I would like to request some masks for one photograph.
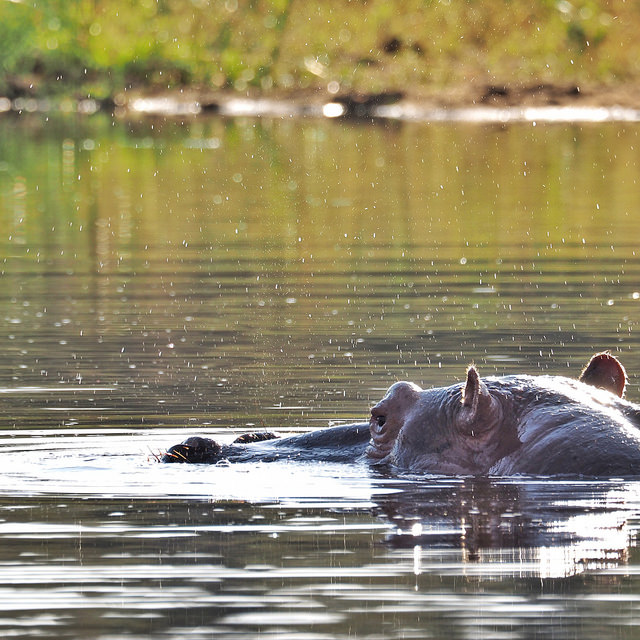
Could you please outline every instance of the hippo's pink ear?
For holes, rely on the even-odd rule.
[[[581,373],[579,380],[583,383],[610,391],[620,397],[623,397],[627,380],[626,371],[620,362],[612,355],[608,352],[602,352],[593,356]]]
[[[472,364],[467,370],[467,378],[462,397],[462,408],[459,427],[465,433],[472,436],[477,435],[486,431],[493,426],[496,416],[496,408],[494,405],[494,401],[485,385],[480,378],[478,372]]]

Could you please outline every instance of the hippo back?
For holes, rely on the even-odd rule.
[[[521,446],[491,467],[490,473],[498,475],[528,474],[543,475],[626,476],[640,475],[640,407],[610,393],[567,378],[551,376],[510,376],[499,379],[485,379],[489,387],[509,388],[517,423],[517,433]]]

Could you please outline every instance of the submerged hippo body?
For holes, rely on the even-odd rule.
[[[206,438],[192,438],[170,449],[162,459],[167,462],[201,462],[271,460],[286,458],[343,462],[363,461],[399,472],[468,475],[512,475],[519,474],[552,475],[627,476],[640,475],[640,407],[622,399],[627,376],[621,364],[607,352],[594,356],[577,381],[559,376],[536,376],[518,375],[481,379],[473,366],[468,368],[465,382],[446,387],[424,390],[410,382],[399,382],[392,385],[382,400],[372,408],[370,422],[330,428],[285,438],[245,444],[220,445]]]
[[[355,462],[363,457],[370,440],[369,423],[359,423],[327,428],[282,438],[270,433],[264,434],[244,434],[229,445],[219,444],[212,439],[194,436],[170,448],[162,458],[163,462],[215,463],[223,461],[236,462],[247,462],[258,461],[269,462],[281,459],[294,459],[300,461]]]

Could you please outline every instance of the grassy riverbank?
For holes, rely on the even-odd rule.
[[[320,89],[331,92],[358,92],[403,91],[417,96],[471,85],[523,87],[543,83],[566,86],[608,86],[640,83],[640,4],[626,0],[542,0],[533,3],[520,0],[453,1],[414,0],[394,4],[384,0],[327,0],[317,5],[296,0],[79,0],[46,0],[38,2],[0,0],[0,95],[66,95],[104,99],[128,89],[163,91],[187,86],[226,91],[276,94]]]

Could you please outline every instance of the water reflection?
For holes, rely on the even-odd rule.
[[[337,137],[329,123],[203,120],[186,126],[160,121],[111,126],[99,120],[78,121],[72,135],[59,124],[31,122],[33,144],[19,149],[9,122],[3,122],[2,220],[5,255],[2,284],[2,312],[14,330],[12,357],[22,369],[15,382],[38,385],[44,375],[153,385],[186,377],[238,393],[246,390],[245,369],[263,378],[274,398],[280,376],[302,367],[305,373],[287,381],[298,396],[306,394],[298,379],[318,387],[338,380],[351,412],[361,405],[370,370],[376,367],[376,390],[397,376],[441,384],[456,378],[471,359],[501,373],[548,366],[586,358],[590,351],[628,339],[638,301],[636,246],[628,239],[637,236],[636,128],[629,125],[542,127],[345,127]],[[27,343],[34,334],[47,340],[47,355]],[[632,374],[638,367],[635,349],[625,359]],[[206,393],[197,391],[191,402],[206,402]],[[278,353],[277,380],[269,362]],[[309,406],[299,397],[283,405]],[[63,366],[48,359],[53,350]],[[435,380],[431,365],[443,368]]]
[[[132,495],[141,487],[134,472],[111,466],[129,482],[130,495],[112,496],[73,495],[73,486],[54,485],[51,492],[17,501],[3,488],[0,500],[0,562],[3,617],[45,635],[51,627],[64,634],[80,628],[88,638],[122,630],[171,637],[237,636],[307,634],[311,624],[315,633],[348,638],[352,628],[370,634],[382,627],[385,637],[400,637],[405,630],[447,629],[453,638],[517,628],[525,634],[580,631],[593,638],[603,624],[613,629],[633,622],[636,597],[623,586],[638,575],[637,548],[638,483],[451,479],[384,479],[348,470],[342,487],[346,495],[332,494],[330,478],[336,478],[336,468],[324,472],[313,465],[273,463],[270,476],[258,465],[245,465],[259,487],[267,477],[280,496],[255,493],[256,500],[230,499],[237,487],[233,469],[187,469],[172,478],[174,497]],[[328,486],[327,495],[304,495],[311,486]]]
[[[0,628],[17,637],[381,637],[546,637],[569,638],[633,637],[638,611],[638,483],[378,477],[363,466],[282,464],[199,467],[156,464],[154,455],[192,433],[225,439],[247,429],[301,430],[365,418],[369,407],[397,379],[410,379],[426,387],[453,383],[474,360],[483,374],[551,372],[576,376],[593,351],[614,348],[632,376],[628,396],[637,401],[639,272],[636,239],[640,233],[637,142],[639,126],[630,123],[541,125],[397,124],[377,127],[312,120],[202,118],[195,121],[16,118],[7,114],[0,121],[0,391],[4,419],[0,428]]]
[[[429,557],[438,557],[440,548],[459,548],[463,566],[456,568],[466,575],[526,576],[536,575],[546,579],[572,576],[584,571],[616,567],[628,561],[628,549],[631,537],[628,520],[635,510],[627,505],[638,504],[638,487],[634,484],[614,484],[560,482],[551,480],[493,481],[486,479],[468,479],[452,482],[418,483],[377,502],[386,517],[397,525],[397,530],[388,537],[388,544],[395,549],[412,549],[415,575],[431,568]]]

